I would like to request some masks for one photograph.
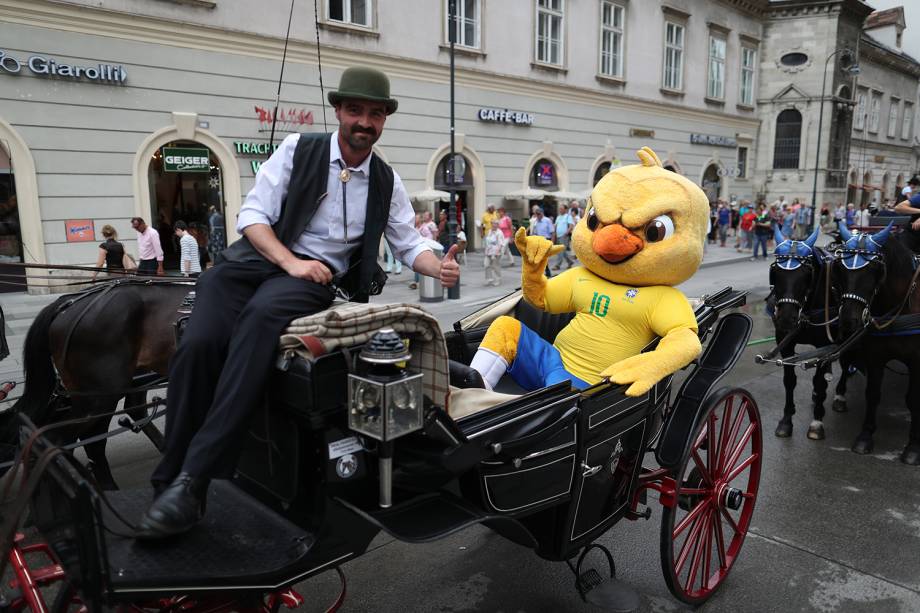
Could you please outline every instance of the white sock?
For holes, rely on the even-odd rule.
[[[475,370],[479,372],[482,377],[487,389],[492,390],[501,378],[507,371],[509,366],[505,359],[498,354],[488,349],[483,348],[479,348],[470,365]]]

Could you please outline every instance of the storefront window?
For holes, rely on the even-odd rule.
[[[203,267],[207,261],[213,262],[217,254],[226,247],[225,216],[222,172],[217,156],[208,148],[198,143],[189,141],[174,141],[159,148],[151,158],[148,173],[150,189],[151,215],[150,225],[159,232],[164,254],[164,268],[178,270],[178,243],[174,235],[173,224],[179,220],[185,221],[189,227],[189,232],[198,241]]]
[[[611,168],[611,162],[604,162],[599,165],[594,174],[592,186],[596,185],[606,174],[610,172]]]
[[[548,189],[552,190],[558,188],[557,172],[555,166],[550,160],[545,159],[541,159],[536,162],[531,171],[530,178],[530,186],[539,189]]]
[[[450,155],[444,156],[439,163],[435,175],[435,188],[444,191],[452,191],[456,194],[455,199],[459,227],[464,230],[474,224],[473,213],[469,208],[468,204],[474,202],[473,178],[470,163],[464,156],[457,154],[458,161],[449,164]],[[449,201],[438,201],[438,211],[433,211],[436,217],[440,210],[447,210],[449,206]]]

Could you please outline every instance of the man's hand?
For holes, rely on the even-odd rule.
[[[281,267],[291,276],[311,281],[323,285],[328,285],[332,280],[333,276],[329,268],[322,263],[316,260],[303,260],[293,257]]]
[[[455,243],[449,249],[447,253],[441,261],[439,273],[439,280],[444,287],[450,288],[454,286],[459,279],[460,273],[460,269],[459,265],[456,261],[455,256],[459,248]]]
[[[163,262],[159,260],[157,267],[156,275],[159,276],[165,276],[165,272]]]
[[[911,223],[911,228],[916,231],[920,231],[920,218],[919,218]]]

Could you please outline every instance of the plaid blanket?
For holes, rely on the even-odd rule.
[[[423,392],[436,404],[448,409],[449,391],[448,355],[444,337],[439,325],[433,316],[419,306],[405,303],[388,304],[337,303],[325,311],[297,319],[291,322],[281,337],[280,346],[282,350],[292,350],[305,359],[314,358],[342,347],[348,347],[364,343],[380,328],[390,327],[410,340],[409,346],[412,356],[409,362],[410,369],[423,374]]]

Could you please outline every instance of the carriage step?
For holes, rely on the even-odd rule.
[[[597,570],[592,568],[582,573],[577,580],[577,588],[581,593],[586,594],[603,583],[604,579]]]

